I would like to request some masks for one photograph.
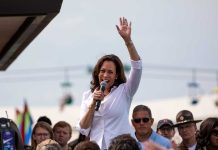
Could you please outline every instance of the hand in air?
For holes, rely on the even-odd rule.
[[[126,18],[122,17],[121,19],[120,17],[120,25],[118,26],[117,24],[116,27],[118,31],[118,32],[122,38],[123,38],[125,42],[131,41],[131,21],[129,24]]]

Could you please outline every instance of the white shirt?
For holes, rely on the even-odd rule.
[[[196,146],[196,144],[194,144],[194,145],[188,148],[188,150],[195,150]]]
[[[94,112],[94,116],[91,127],[87,129],[82,129],[79,127],[81,133],[85,135],[89,135],[90,140],[97,142],[97,143],[101,149],[108,149],[111,139],[121,134],[128,133],[135,137],[134,132],[130,124],[128,119],[130,106],[132,101],[133,96],[136,92],[138,88],[140,82],[142,71],[142,60],[136,61],[131,61],[131,70],[129,76],[126,83],[121,84],[117,87],[113,87],[108,95],[104,97],[104,99],[101,103],[99,110]],[[80,120],[84,116],[87,111],[89,106],[93,100],[93,94],[90,89],[89,91],[83,93],[83,97],[80,112]]]

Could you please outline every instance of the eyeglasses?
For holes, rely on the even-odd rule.
[[[149,122],[150,118],[144,117],[146,118],[136,118],[132,120],[136,123],[141,123],[142,120],[144,124],[145,123]]]
[[[218,137],[218,130],[212,130],[211,135]]]
[[[36,133],[36,136],[40,137],[43,136],[44,137],[48,137],[49,135],[49,133]]]

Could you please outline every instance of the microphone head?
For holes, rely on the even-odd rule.
[[[106,87],[107,83],[107,80],[105,80],[100,83],[100,87],[101,91],[104,91]]]

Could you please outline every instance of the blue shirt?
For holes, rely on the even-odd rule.
[[[158,144],[163,147],[168,149],[172,148],[172,145],[170,140],[160,135],[154,131],[152,129],[152,134],[150,136],[148,140],[149,140],[157,144]],[[141,148],[142,150],[146,150],[146,148],[144,148],[144,142],[140,142],[141,146]]]

